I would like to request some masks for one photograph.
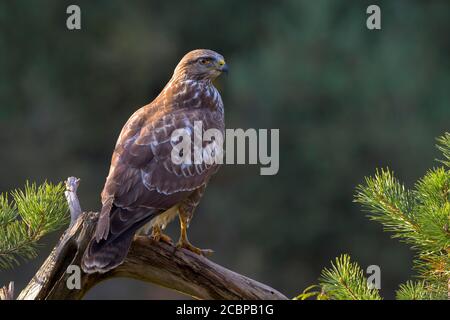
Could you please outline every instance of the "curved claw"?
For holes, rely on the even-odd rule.
[[[170,245],[174,245],[174,244],[173,240],[167,235],[165,234],[161,234],[157,236],[151,236],[152,239],[159,242],[163,242],[168,244]]]
[[[214,252],[213,250],[209,249],[201,249],[194,246],[189,242],[180,240],[177,244],[176,247],[179,248],[183,248],[195,253],[199,255],[205,256],[209,256],[213,254]]]
[[[173,241],[172,240],[168,235],[164,234],[160,228],[155,228],[154,226],[152,233],[150,237],[154,240],[158,242],[160,241],[166,243],[170,245],[173,245]]]

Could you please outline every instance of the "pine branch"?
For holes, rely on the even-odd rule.
[[[13,203],[9,202],[7,195],[0,195],[0,223],[2,227],[0,234],[0,268],[9,268],[19,264],[19,258],[26,260],[34,258],[36,255],[37,242],[45,235],[58,229],[67,223],[67,205],[64,195],[64,188],[63,184],[54,185],[46,183],[38,187],[34,184],[27,183],[24,191],[16,190],[12,192]]]
[[[17,215],[17,210],[16,206],[9,201],[7,194],[0,194],[0,228],[4,228],[9,224],[16,220],[18,213]]]
[[[450,248],[450,233],[448,229],[450,220],[450,171],[441,168],[437,168],[429,171],[416,185],[415,193],[417,198],[416,219],[420,227],[421,238],[417,237],[420,241],[416,244],[422,252],[437,252],[444,251]]]
[[[414,264],[414,269],[418,272],[418,276],[424,281],[423,285],[428,295],[434,299],[444,299],[448,296],[450,281],[450,234],[449,230],[450,220],[450,171],[442,167],[430,170],[424,177],[417,182],[413,191],[406,190],[398,181],[389,170],[377,171],[375,177],[366,179],[366,186],[358,186],[355,201],[363,205],[364,209],[370,212],[369,217],[373,220],[381,222],[386,230],[394,233],[393,237],[402,239],[408,243],[416,250],[417,254]],[[442,151],[445,158],[450,160],[450,134],[446,133],[443,137],[438,139],[439,143],[438,148]],[[410,282],[401,287],[400,296],[405,297],[412,294],[412,289],[422,288],[417,284],[415,288]],[[448,166],[449,161],[440,161]]]
[[[430,296],[426,289],[424,281],[413,282],[408,280],[405,284],[401,284],[398,290],[397,289],[396,298],[398,300],[429,300]]]
[[[296,296],[293,300],[307,300],[307,299],[316,297],[317,300],[328,300],[328,298],[324,293],[322,289],[319,285],[312,285],[308,287],[302,292],[302,293]]]
[[[447,166],[448,167],[450,167],[450,133],[448,132],[447,131],[444,135],[438,138],[437,139],[438,142],[437,147],[443,154],[446,159],[447,160],[438,160]]]
[[[410,244],[417,254],[414,263],[414,269],[418,272],[418,276],[422,280],[415,282],[409,281],[402,285],[397,292],[397,300],[450,299],[450,171],[440,167],[428,171],[426,175],[416,183],[414,191],[410,191],[394,177],[393,173],[388,169],[377,170],[375,176],[366,178],[365,185],[358,185],[354,202],[361,204],[371,220],[379,221],[386,231],[393,232],[393,237],[401,239]],[[381,299],[377,290],[368,289],[362,271],[356,263],[350,263],[350,256],[344,255],[336,259],[331,269],[323,269],[320,281],[320,291],[314,291],[318,286],[310,286],[294,299],[299,300],[304,300],[315,296],[319,299]],[[439,161],[450,167],[450,133],[446,133],[438,139],[438,149],[442,152],[445,159]]]
[[[400,184],[389,169],[377,170],[374,177],[365,178],[367,184],[357,186],[357,191],[354,202],[360,203],[365,211],[369,212],[369,218],[379,222],[383,225],[386,231],[390,231],[394,233],[393,238],[401,238],[410,243],[415,242],[419,227],[413,213],[416,203],[413,193],[406,189],[404,185]]]
[[[357,263],[352,262],[349,255],[344,254],[337,258],[336,259],[335,263],[332,263],[332,267],[324,269],[320,278],[319,281],[322,291],[321,296],[331,300],[381,300],[378,290],[374,288],[369,288],[367,280],[364,276],[363,271]]]

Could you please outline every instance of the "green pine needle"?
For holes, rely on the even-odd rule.
[[[366,184],[358,186],[354,201],[361,204],[364,210],[369,212],[369,218],[379,222],[383,225],[386,231],[390,231],[394,233],[394,237],[401,238],[408,242],[414,241],[418,227],[413,211],[416,204],[412,192],[408,191],[403,184],[400,183],[389,169],[382,169],[376,171],[375,177],[366,178]]]
[[[0,194],[0,228],[4,228],[9,224],[14,221],[17,217],[17,209],[15,205],[15,204],[10,203],[10,202],[7,195],[5,194]]]
[[[447,160],[439,160],[448,167],[450,167],[450,133],[448,132],[447,132],[444,134],[445,135],[438,138],[437,139],[438,142],[437,147],[443,154],[446,159]]]
[[[397,289],[396,298],[398,300],[425,300],[429,299],[429,295],[426,289],[425,284],[423,281],[413,282],[408,280],[405,284],[401,284],[398,290]]]
[[[415,195],[417,199],[416,218],[419,228],[420,237],[416,236],[417,243],[416,244],[420,251],[432,252],[436,253],[450,248],[450,234],[449,230],[450,216],[450,171],[441,168],[437,168],[429,171],[416,185]]]
[[[323,292],[322,295],[331,300],[381,300],[378,290],[374,288],[370,288],[362,270],[357,263],[353,262],[352,263],[349,255],[344,254],[337,258],[336,259],[335,263],[332,263],[332,267],[323,270],[319,282]]]
[[[11,193],[13,201],[9,201],[8,195],[0,195],[0,226],[2,227],[0,233],[0,269],[10,268],[20,263],[20,259],[27,260],[34,258],[36,255],[37,243],[43,236],[60,228],[68,223],[68,208],[64,194],[65,188],[62,183],[56,185],[45,183],[38,187],[34,184],[27,183],[24,190],[16,190]]]
[[[306,300],[310,298],[316,297],[318,301],[319,300],[322,300],[320,299],[321,295],[321,287],[317,285],[313,285],[308,287],[302,292],[302,293],[296,296],[293,300]],[[318,291],[313,291],[316,289],[318,289]]]

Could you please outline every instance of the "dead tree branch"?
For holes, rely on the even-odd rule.
[[[13,300],[14,292],[14,282],[10,282],[8,286],[3,286],[5,287],[0,288],[0,300]]]
[[[117,277],[127,277],[156,284],[199,299],[287,299],[284,295],[266,285],[229,270],[189,251],[183,249],[179,249],[167,244],[153,241],[147,237],[135,237],[127,257],[123,264],[107,273],[103,274],[86,274],[79,268],[82,256],[94,232],[98,214],[92,212],[82,213],[76,193],[79,180],[72,177],[66,181],[67,190],[66,195],[71,213],[71,224],[62,236],[57,245],[36,274],[23,291],[19,294],[18,299],[81,299],[93,287],[102,281]],[[0,299],[8,297],[12,300],[12,289],[8,291],[4,288],[0,292]],[[79,272],[80,287],[78,289],[74,277]]]

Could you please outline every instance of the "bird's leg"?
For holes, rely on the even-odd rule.
[[[205,256],[211,255],[213,252],[213,250],[207,249],[200,249],[192,245],[189,241],[187,236],[188,220],[188,216],[182,211],[184,210],[180,210],[179,213],[180,225],[181,229],[180,238],[177,244],[178,249],[179,248],[184,248],[197,254]]]
[[[158,241],[164,242],[168,244],[173,245],[173,241],[172,240],[168,235],[164,234],[160,226],[158,225],[154,225],[152,228],[152,232],[151,237],[153,240]]]

